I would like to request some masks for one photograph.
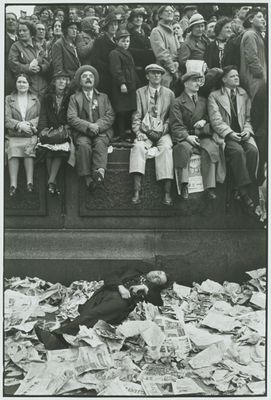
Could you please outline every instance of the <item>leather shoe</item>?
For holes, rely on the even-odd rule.
[[[166,206],[172,206],[173,204],[173,202],[171,197],[167,192],[164,196],[163,201],[162,199],[162,204]]]
[[[98,185],[102,183],[104,179],[103,175],[97,170],[96,169],[93,173],[93,178],[96,184],[98,184]]]
[[[207,198],[210,200],[215,200],[217,197],[215,192],[214,189],[207,189],[206,192]]]
[[[243,194],[242,196],[241,194],[241,199],[245,206],[250,209],[254,209],[255,207],[253,200],[250,198],[248,194]]]
[[[34,183],[28,183],[27,186],[27,191],[30,193],[32,193],[34,189],[33,184]]]
[[[136,205],[141,203],[140,194],[140,192],[139,191],[135,191],[134,194],[133,198],[132,199],[132,203]]]
[[[182,184],[181,189],[181,196],[183,200],[188,200],[189,196],[188,188],[188,184]]]
[[[17,189],[13,186],[12,185],[9,189],[9,195],[10,197],[14,197],[16,195],[16,191]]]

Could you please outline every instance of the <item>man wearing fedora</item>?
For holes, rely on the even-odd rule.
[[[178,78],[178,66],[179,68],[177,52],[178,47],[178,43],[173,30],[172,26],[174,15],[174,10],[172,6],[168,5],[164,5],[159,8],[158,13],[158,19],[159,19],[157,27],[153,28],[150,37],[150,41],[152,49],[156,58],[157,64],[161,65],[165,70],[162,81],[163,86],[170,87],[171,83]]]
[[[135,142],[130,154],[130,161],[129,172],[134,176],[134,195],[132,199],[132,204],[139,204],[141,201],[140,197],[142,176],[145,174],[146,159],[155,157],[156,180],[163,181],[164,193],[162,203],[168,206],[172,206],[171,191],[171,184],[173,177],[172,143],[169,131],[169,111],[174,99],[174,93],[169,89],[161,85],[162,76],[165,72],[164,68],[156,64],[150,64],[145,69],[147,79],[149,84],[137,90],[137,108],[132,117],[132,129],[136,136]]]
[[[97,70],[93,67],[88,65],[84,65],[77,70],[75,76],[75,83],[80,90],[71,96],[68,109],[68,123],[73,129],[73,137],[76,148],[76,160],[78,175],[84,177],[87,188],[91,191],[95,189],[96,185],[102,183],[104,178],[107,162],[107,153],[109,142],[113,135],[112,127],[114,120],[114,112],[107,95],[99,92],[96,88],[98,84],[99,78]]]
[[[209,40],[205,34],[206,22],[201,14],[196,13],[191,16],[189,23],[185,33],[187,34],[186,38],[183,43],[180,44],[180,48],[178,50],[178,58],[180,69],[182,73],[186,72],[185,66],[187,60],[204,60],[204,56],[206,48],[209,43]]]
[[[201,155],[201,170],[204,189],[208,198],[212,200],[216,198],[215,190],[216,184],[216,165],[219,161],[219,148],[212,138],[212,134],[208,120],[207,109],[207,100],[203,97],[199,96],[198,92],[202,82],[202,74],[196,72],[190,71],[183,75],[182,79],[184,86],[184,90],[180,96],[176,98],[170,112],[170,128],[173,144],[173,155],[174,165],[177,182],[181,197],[187,201],[189,197],[188,189],[189,167],[190,159],[193,153]]]

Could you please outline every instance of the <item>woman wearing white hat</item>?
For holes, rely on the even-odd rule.
[[[204,56],[206,48],[210,40],[205,35],[206,22],[201,14],[196,13],[191,17],[189,21],[189,25],[187,29],[188,34],[184,42],[180,46],[178,53],[178,59],[181,71],[185,72],[185,66],[187,60],[204,60]]]

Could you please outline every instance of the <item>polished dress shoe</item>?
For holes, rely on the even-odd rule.
[[[139,191],[135,191],[134,194],[133,198],[132,199],[132,204],[135,204],[136,205],[141,203],[140,194],[140,192]]]
[[[241,194],[241,199],[243,203],[248,209],[253,210],[255,207],[253,200],[250,198],[248,194]]]
[[[14,197],[16,194],[17,188],[14,187],[16,186],[10,186],[9,191],[9,195],[10,197]]]
[[[162,204],[166,206],[172,206],[173,204],[172,198],[171,197],[169,193],[165,193],[164,197],[162,201]]]
[[[95,183],[99,185],[103,183],[104,179],[104,177],[100,171],[96,170],[93,173],[93,178],[95,182]]]
[[[27,186],[27,190],[30,194],[31,193],[34,191],[33,183],[28,183]]]
[[[183,200],[187,200],[189,199],[188,184],[182,184],[181,189],[181,196]]]
[[[217,197],[214,189],[210,188],[211,189],[207,189],[206,192],[207,198],[210,200],[215,200]]]

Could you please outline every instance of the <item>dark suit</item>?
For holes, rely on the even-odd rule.
[[[13,73],[8,64],[8,58],[10,49],[13,43],[15,43],[15,40],[11,39],[11,38],[6,32],[5,41],[5,95],[9,95],[15,88],[15,77]]]
[[[143,271],[135,270],[133,271],[127,271],[118,275],[116,274],[106,279],[103,286],[95,292],[91,298],[84,304],[79,307],[80,315],[71,322],[70,321],[63,323],[61,327],[55,330],[53,333],[60,334],[66,333],[76,335],[79,329],[79,325],[84,325],[88,327],[93,327],[100,319],[111,324],[120,324],[136,306],[137,302],[143,299],[157,306],[164,305],[160,293],[161,289],[150,284],[146,283],[149,289],[148,293],[142,298],[132,296],[130,299],[122,299],[118,289],[119,285],[129,286],[140,282],[139,278],[143,275]]]
[[[96,38],[93,45],[92,54],[92,64],[97,70],[99,74],[99,81],[98,90],[102,92],[107,94],[111,101],[111,86],[112,86],[110,70],[109,61],[109,56],[110,52],[116,48],[116,44],[110,40],[106,33],[103,36]]]
[[[201,154],[201,165],[204,189],[216,187],[216,171],[215,167],[219,160],[219,147],[212,139],[212,133],[208,122],[207,109],[207,100],[202,97],[198,97],[196,106],[189,95],[184,91],[174,102],[170,114],[170,128],[173,144],[173,158],[175,170],[177,168],[179,179],[179,185],[183,183],[188,183],[188,171],[190,158],[193,153]],[[200,143],[200,148],[198,149],[190,144],[186,140],[189,135],[198,135]],[[207,123],[203,128],[197,129],[193,127],[196,122],[203,119],[207,121]]]

